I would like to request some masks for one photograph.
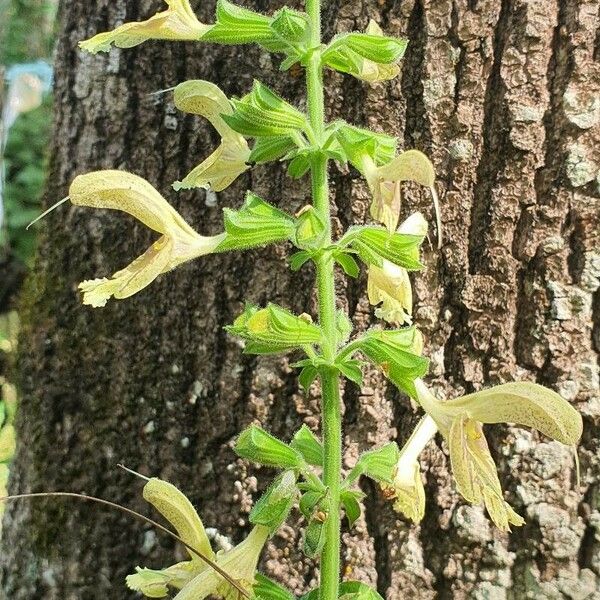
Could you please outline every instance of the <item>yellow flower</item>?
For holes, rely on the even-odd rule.
[[[164,11],[160,12],[145,21],[126,23],[109,32],[100,33],[90,39],[80,42],[80,46],[83,50],[93,53],[110,50],[111,43],[120,48],[128,48],[133,47],[151,39],[190,41],[199,40],[211,27],[198,21],[190,5],[188,0],[164,0],[169,7]]]
[[[425,447],[437,432],[437,427],[434,421],[427,415],[419,423],[411,436],[400,452],[393,483],[391,486],[382,484],[385,494],[394,499],[394,509],[403,514],[415,523],[419,523],[423,518],[425,511],[425,493],[418,458]]]
[[[356,78],[372,83],[380,81],[390,80],[396,77],[400,71],[400,67],[396,63],[388,64],[383,64],[367,59],[363,59],[360,71],[354,74]],[[375,21],[371,19],[365,33],[376,36],[384,36],[382,29]]]
[[[390,323],[398,324],[411,323],[412,319],[411,315],[413,306],[412,289],[408,272],[406,269],[384,259],[381,267],[374,265],[369,266],[367,289],[369,301],[373,306],[382,305],[375,310],[376,316]],[[425,236],[427,232],[427,223],[422,214],[417,212],[410,216],[398,229],[399,233],[414,235]]]
[[[254,584],[258,562],[263,548],[269,536],[269,528],[262,526],[255,526],[247,538],[237,546],[230,550],[217,554],[215,562],[218,566],[235,579],[240,586],[250,593]],[[239,591],[235,588],[214,570],[210,568],[206,568],[187,584],[183,588],[176,596],[174,600],[202,600],[210,595],[227,600],[237,600],[241,597]]]
[[[528,382],[508,383],[442,403],[436,399],[421,380],[416,380],[415,384],[419,401],[424,410],[432,417],[449,446],[451,464],[458,491],[471,503],[484,503],[493,521],[501,529],[510,531],[510,524],[520,526],[525,522],[504,499],[496,468],[483,432],[482,424],[507,422],[534,428],[545,435],[565,444],[575,445],[582,435],[582,419],[580,414],[567,402],[554,392],[539,385]]]
[[[250,592],[255,579],[257,565],[260,554],[269,534],[268,528],[260,526],[255,527],[247,538],[237,546],[227,551],[214,554],[200,518],[188,499],[175,486],[156,478],[149,480],[144,489],[144,498],[154,506],[176,530],[178,534],[185,542],[215,563],[241,587]],[[154,570],[137,567],[136,573],[128,576],[126,582],[129,588],[142,593],[149,598],[163,598],[168,594],[170,586],[181,591],[175,596],[175,600],[202,600],[208,596],[215,596],[229,600],[237,599],[240,594],[234,586],[208,564],[188,549],[191,560],[179,563],[162,570]]]
[[[130,214],[150,228],[162,235],[147,251],[122,270],[118,271],[109,279],[104,278],[84,281],[78,286],[83,293],[83,303],[95,307],[103,307],[111,296],[122,300],[142,290],[161,274],[169,271],[185,261],[213,252],[225,238],[225,234],[209,237],[199,236],[148,182],[133,174],[121,171],[105,170],[77,176],[70,187],[69,196],[72,203],[79,206],[120,210]]]
[[[233,108],[227,97],[218,86],[206,81],[195,80],[183,83],[177,86],[174,93],[174,101],[177,108],[185,112],[200,115],[208,119],[221,136],[221,144],[206,160],[199,165],[181,182],[176,182],[173,186],[175,190],[197,187],[210,188],[218,192],[226,188],[241,174],[249,168],[247,164],[250,154],[250,149],[245,138],[233,130],[226,124],[221,115],[229,115],[233,113]]]
[[[370,212],[373,219],[382,223],[391,232],[395,231],[399,221],[401,205],[401,183],[405,181],[413,181],[422,185],[429,187],[432,195],[436,214],[438,233],[438,245],[441,245],[441,222],[438,197],[435,187],[435,172],[432,164],[424,154],[416,150],[409,150],[402,153],[387,164],[377,167],[371,158],[365,155],[362,159],[362,170],[368,182],[373,198]]]

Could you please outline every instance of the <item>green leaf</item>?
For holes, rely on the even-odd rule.
[[[253,591],[256,598],[262,600],[295,600],[295,596],[291,592],[260,573],[255,573],[255,583],[253,587]]]
[[[234,107],[234,113],[230,115],[222,115],[222,117],[232,129],[243,135],[250,137],[278,136],[287,135],[294,131],[305,129],[308,125],[306,115],[295,108],[267,87],[255,80],[251,93],[239,100],[231,100]]]
[[[247,340],[245,353],[261,354],[282,352],[307,345],[320,343],[322,339],[322,333],[320,328],[312,323],[309,316],[299,317],[274,304],[269,304],[264,310],[252,305],[248,305],[243,313],[234,321],[233,325],[226,327],[226,330]]]
[[[296,246],[302,249],[316,249],[321,247],[327,236],[327,226],[318,212],[313,206],[307,206],[298,213],[296,223],[297,223],[295,237],[295,242]]]
[[[297,153],[289,163],[287,173],[292,179],[300,179],[311,169],[310,152],[306,150],[304,150]]]
[[[312,254],[307,251],[301,251],[292,255],[289,259],[290,267],[293,272],[297,271],[308,261],[312,258]]]
[[[336,361],[335,365],[338,369],[345,377],[359,386],[363,385],[362,384],[362,365],[361,361],[353,359],[347,359],[343,361]]]
[[[249,162],[259,164],[279,160],[296,148],[294,141],[288,136],[270,136],[257,138],[249,158]]]
[[[393,483],[394,478],[400,454],[398,446],[395,442],[390,442],[383,447],[363,453],[359,458],[355,466],[350,473],[347,478],[349,482],[355,481],[360,475],[364,475],[380,483]]]
[[[307,392],[310,388],[312,384],[318,376],[318,370],[314,366],[310,365],[303,368],[298,376],[298,380],[302,388]]]
[[[254,506],[251,511],[249,517],[250,522],[255,525],[262,525],[267,527],[274,533],[287,518],[293,506],[297,496],[298,491],[296,485],[297,478],[294,471],[285,471],[276,478],[271,485]]]
[[[396,233],[390,234],[385,228],[373,227],[352,227],[339,243],[347,244],[357,252],[365,264],[374,264],[381,267],[383,258],[410,271],[422,270],[422,265],[419,260],[419,248],[425,236]]]
[[[324,523],[313,518],[306,527],[304,539],[304,547],[303,547],[305,555],[309,558],[316,558],[321,554],[325,541],[325,528]]]
[[[363,494],[359,492],[345,490],[341,493],[340,497],[341,503],[345,511],[349,524],[351,529],[360,516],[362,511],[360,506],[359,499],[362,498]]]
[[[296,227],[295,219],[263,200],[252,192],[248,192],[243,206],[237,211],[228,208],[224,209],[224,223],[227,236],[217,249],[217,251],[244,249],[276,242],[289,240],[293,237]]]
[[[291,446],[300,452],[308,464],[316,466],[323,466],[323,447],[321,442],[311,430],[306,425],[302,425],[300,429],[294,436],[291,442]]]
[[[252,425],[242,432],[239,437],[234,448],[235,452],[241,457],[263,465],[291,469],[300,468],[304,463],[300,453],[258,426]]]
[[[333,252],[333,257],[335,261],[339,264],[345,273],[349,276],[354,278],[358,277],[360,270],[358,265],[354,258],[349,254],[343,251]]]

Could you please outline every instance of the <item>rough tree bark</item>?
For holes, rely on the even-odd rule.
[[[348,77],[329,74],[329,114],[397,133],[403,146],[427,151],[438,168],[445,234],[443,252],[425,248],[426,271],[415,278],[416,320],[425,333],[432,362],[430,379],[442,393],[454,394],[521,377],[550,385],[585,414],[581,494],[575,490],[572,452],[531,432],[506,427],[487,428],[508,497],[528,523],[508,536],[493,530],[480,508],[465,505],[454,491],[442,441],[428,447],[423,465],[428,494],[427,516],[420,527],[407,523],[367,484],[367,514],[345,538],[345,575],[375,584],[386,598],[591,598],[600,595],[600,480],[598,476],[600,303],[599,211],[600,51],[599,0],[368,0],[349,2],[326,2],[327,33],[364,27],[372,16],[388,31],[411,39],[401,77],[392,83],[368,87]],[[222,329],[241,310],[243,300],[277,301],[297,311],[314,311],[311,270],[291,275],[283,264],[288,248],[269,248],[240,255],[209,257],[171,273],[134,298],[96,310],[81,307],[75,285],[84,278],[109,274],[149,243],[150,232],[122,216],[70,208],[46,219],[36,271],[28,285],[21,351],[20,445],[13,472],[12,491],[73,490],[96,494],[145,510],[139,483],[116,468],[118,462],[179,484],[200,508],[206,524],[238,539],[247,527],[247,512],[270,473],[237,462],[231,449],[235,434],[254,419],[285,438],[304,422],[316,428],[318,394],[303,398],[287,359],[245,357]],[[175,194],[168,187],[208,152],[215,139],[207,123],[177,113],[169,95],[148,95],[192,77],[217,81],[229,94],[242,94],[256,75],[293,100],[303,96],[302,77],[277,74],[277,63],[258,49],[149,43],[137,49],[92,58],[77,51],[77,41],[118,22],[152,15],[159,1],[92,0],[88,2],[62,1],[56,72],[56,124],[46,202],[62,199],[74,174],[101,168],[126,168],[151,179],[204,234],[219,230],[222,206],[239,205],[247,187],[293,212],[306,204],[307,183],[286,180],[283,168],[258,168],[216,199],[202,192]],[[3,591],[10,600],[128,598],[122,577],[137,564],[170,564],[173,545],[140,524],[90,505],[56,501],[14,504],[6,515],[2,559]],[[348,385],[345,396],[345,439],[350,458],[363,449],[391,439],[405,440],[419,413],[373,372],[360,390]],[[313,567],[298,553],[299,528],[285,526],[269,545],[263,567],[298,592],[315,584]],[[357,172],[332,169],[337,226],[364,221],[370,198]],[[369,326],[371,318],[363,276],[357,281],[338,280],[339,290],[359,331]],[[404,207],[432,214],[428,197],[414,193]],[[279,9],[283,1],[242,3],[260,10]],[[210,19],[215,2],[195,2],[202,17]]]

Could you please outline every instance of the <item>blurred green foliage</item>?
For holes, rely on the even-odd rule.
[[[8,65],[25,62],[41,58],[50,58],[54,40],[54,20],[57,4],[56,0],[0,0],[0,60],[0,64]]]
[[[0,496],[7,495],[6,487],[9,474],[9,464],[14,454],[16,443],[15,431],[13,423],[16,410],[17,395],[15,386],[7,381],[4,377],[0,376]],[[4,362],[14,356],[16,348],[19,326],[18,314],[14,311],[0,316],[0,363]],[[4,509],[4,503],[0,503],[0,516]]]
[[[40,201],[45,175],[45,154],[49,142],[51,122],[51,98],[47,97],[41,107],[33,111],[20,115],[10,130],[4,156],[5,186],[3,192],[5,223],[0,232],[0,250],[9,251],[10,255],[26,264],[30,264],[35,248],[35,231],[26,231],[25,226],[39,213]],[[54,40],[54,22],[57,0],[0,0],[0,65],[6,66],[50,57]]]
[[[24,229],[40,212],[40,198],[43,188],[45,173],[45,154],[49,142],[51,118],[51,98],[47,96],[41,107],[19,117],[10,131],[4,157],[6,180],[4,192],[4,205],[6,226],[0,236],[0,245],[8,244],[15,256],[25,263],[30,263],[35,247],[35,231]]]

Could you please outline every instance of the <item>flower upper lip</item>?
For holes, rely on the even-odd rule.
[[[145,21],[126,23],[109,32],[100,33],[87,40],[80,42],[80,47],[84,50],[93,53],[109,51],[111,44],[123,48],[133,47],[151,39],[190,40],[188,41],[199,40],[211,27],[200,22],[195,15],[188,0],[164,0],[169,8],[156,14]]]
[[[199,235],[187,223],[149,183],[136,175],[121,171],[108,170],[94,172],[78,176],[72,183],[69,194],[72,203],[79,206],[118,210],[129,213],[150,228],[163,235],[147,249],[148,250],[129,265],[114,274],[111,279],[84,280],[79,286],[84,295],[84,303],[96,307],[104,306],[110,297],[121,299],[133,295],[148,285],[161,274],[166,272],[186,261],[213,252],[226,237],[226,233],[207,237]]]

